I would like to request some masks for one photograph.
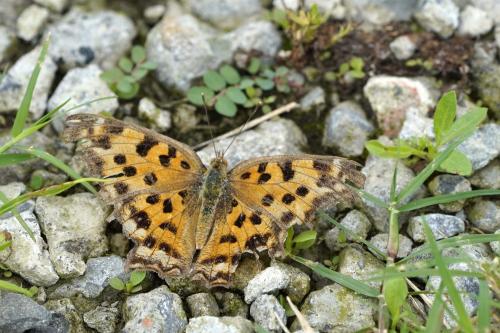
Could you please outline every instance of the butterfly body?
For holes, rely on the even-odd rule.
[[[352,204],[359,199],[350,186],[363,187],[364,179],[357,163],[340,157],[313,155],[289,155],[255,158],[240,163],[229,171],[223,156],[218,156],[205,166],[191,148],[177,141],[144,128],[109,118],[88,114],[77,114],[68,117],[63,137],[68,141],[82,141],[78,148],[89,167],[89,173],[109,179],[101,187],[99,193],[103,200],[114,206],[114,216],[122,225],[123,231],[136,245],[129,253],[127,263],[129,268],[154,270],[161,276],[187,276],[203,281],[209,286],[229,286],[242,254],[268,250],[271,257],[283,254],[283,242],[288,228],[295,223],[313,223],[315,210],[340,203]]]

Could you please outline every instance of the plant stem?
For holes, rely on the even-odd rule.
[[[396,202],[391,202],[389,209],[390,216],[389,217],[389,235],[388,246],[387,250],[388,256],[387,260],[388,264],[393,263],[397,257],[399,246],[399,221],[398,223],[399,212],[396,208]]]

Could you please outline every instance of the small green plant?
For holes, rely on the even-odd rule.
[[[120,291],[124,291],[125,293],[130,294],[138,292],[143,289],[141,285],[146,276],[146,271],[133,271],[130,275],[129,281],[125,282],[118,277],[114,277],[109,281],[109,285],[113,288]]]
[[[329,72],[325,73],[325,79],[329,81],[339,80],[343,80],[344,78],[361,79],[367,75],[364,71],[364,66],[365,64],[362,58],[358,57],[352,57],[349,62],[343,63],[340,66],[338,72]]]
[[[429,71],[432,70],[433,66],[433,64],[431,60],[424,60],[420,58],[416,58],[414,59],[410,59],[405,62],[405,65],[408,67],[421,67]]]
[[[306,249],[312,247],[316,241],[317,233],[315,230],[307,230],[302,232],[297,235],[294,235],[294,231],[293,227],[290,227],[287,232],[287,237],[284,244],[285,252],[290,255],[297,254],[299,250]]]
[[[242,75],[232,66],[228,65],[224,65],[217,70],[209,70],[203,76],[203,80],[204,86],[195,86],[189,89],[187,96],[188,100],[194,105],[201,106],[205,104],[210,107],[214,106],[218,113],[227,117],[234,117],[238,109],[237,105],[247,108],[251,108],[261,104],[264,113],[269,112],[276,99],[276,95],[269,94],[273,90],[284,93],[289,93],[291,90],[288,84],[288,68],[281,66],[274,69],[263,65],[261,61],[257,58],[252,58],[243,75]]]
[[[101,74],[101,78],[107,83],[111,90],[115,92],[121,99],[132,99],[137,95],[140,89],[140,83],[148,74],[152,70],[156,69],[156,63],[149,61],[148,62],[145,48],[139,45],[132,46],[130,57],[123,57],[118,61],[118,66],[105,71]]]
[[[394,158],[403,159],[410,165],[422,159],[428,161],[435,159],[439,152],[450,143],[465,132],[473,130],[486,118],[487,112],[487,108],[475,107],[471,110],[461,117],[455,120],[456,114],[456,96],[454,91],[450,91],[442,96],[437,105],[434,115],[434,129],[435,139],[434,141],[426,137],[422,137],[403,140],[397,140],[394,146],[388,146],[383,144],[377,140],[371,140],[366,143],[367,150],[373,155],[388,158]],[[472,165],[470,160],[460,151],[454,150],[441,165],[439,170],[442,171],[466,176],[472,174]]]

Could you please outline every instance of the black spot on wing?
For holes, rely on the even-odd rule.
[[[294,177],[294,173],[295,173],[292,167],[292,161],[288,160],[281,164],[279,164],[279,166],[282,172],[283,179],[284,181],[288,181],[292,179]]]
[[[150,149],[154,146],[158,144],[158,141],[153,138],[149,136],[145,136],[143,140],[136,146],[136,151],[139,155],[143,157],[147,156],[148,153]]]

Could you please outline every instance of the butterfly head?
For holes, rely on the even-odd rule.
[[[210,168],[213,169],[217,170],[221,172],[225,172],[227,169],[227,162],[223,155],[217,154],[215,158],[211,160],[210,164]]]

